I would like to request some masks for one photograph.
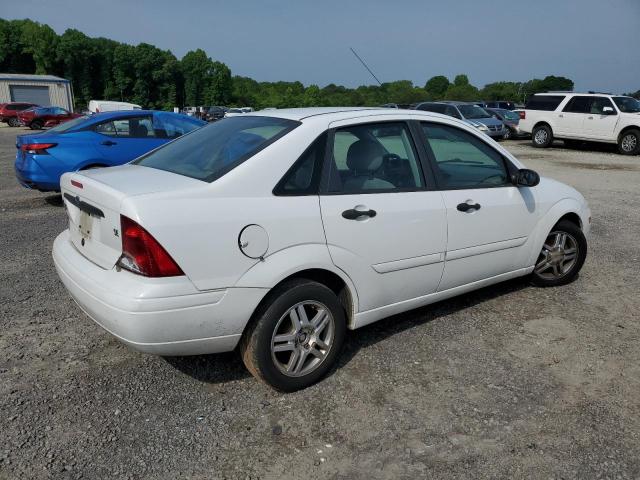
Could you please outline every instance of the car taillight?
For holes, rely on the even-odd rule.
[[[135,273],[149,277],[164,277],[185,275],[184,273],[162,246],[142,227],[136,222],[125,216],[121,215],[121,227],[122,249],[123,253],[118,262],[119,266]]]
[[[526,111],[520,111],[518,112],[520,119],[526,119]]]
[[[24,144],[20,147],[22,151],[27,153],[34,154],[48,154],[47,149],[55,147],[58,144],[54,143],[42,143],[40,144]]]

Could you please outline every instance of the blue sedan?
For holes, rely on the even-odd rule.
[[[157,111],[133,110],[102,113],[65,122],[43,133],[19,135],[16,143],[17,151],[15,163],[15,170],[18,181],[25,187],[42,191],[60,191],[60,176],[67,172],[92,168],[114,166],[126,163],[178,137],[206,124],[206,122],[180,114]]]

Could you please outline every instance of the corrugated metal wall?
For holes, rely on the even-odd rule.
[[[73,110],[71,89],[70,83],[66,82],[46,81],[33,81],[11,80],[0,80],[0,103],[5,102],[11,102],[10,86],[18,85],[33,86],[49,86],[49,96],[51,106],[58,106],[69,110]]]

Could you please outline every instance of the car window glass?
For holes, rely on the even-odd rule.
[[[445,112],[446,114],[455,118],[461,119],[461,116],[456,108],[451,106],[447,106]]]
[[[104,122],[99,124],[94,127],[94,131],[101,134],[111,136],[115,136],[117,135],[115,126],[113,122],[111,121],[107,121],[109,122]]]
[[[172,139],[177,138],[201,126],[201,124],[189,117],[177,115],[157,114],[153,118],[153,128],[155,136],[159,138],[167,138]]]
[[[547,111],[554,111],[566,97],[565,95],[534,95],[530,97],[525,106],[525,109]]]
[[[327,137],[326,133],[318,138],[301,156],[278,184],[274,190],[275,195],[301,195],[317,193],[317,187],[319,180],[320,171],[324,158]]]
[[[480,188],[502,186],[510,183],[505,163],[500,153],[474,135],[457,128],[435,123],[422,123],[422,129],[428,146],[433,154],[439,184],[446,189]]]
[[[582,96],[575,96],[568,101],[562,112],[575,113],[589,113],[591,104],[592,100],[592,97]]]
[[[155,136],[151,120],[152,119],[147,116],[142,117],[131,117],[113,120],[113,121],[117,137],[134,138],[147,138]]]
[[[334,137],[329,174],[329,193],[349,193],[350,194],[404,190],[414,190],[425,186],[407,125],[403,123],[385,123],[352,126],[336,130]]]
[[[590,113],[602,115],[604,113],[603,110],[604,107],[609,107],[615,111],[611,102],[607,97],[593,97],[590,109]]]
[[[227,118],[195,130],[138,159],[133,163],[175,173],[209,182],[215,181],[248,159],[298,126],[299,122],[279,118],[255,115],[257,116],[239,116]]]

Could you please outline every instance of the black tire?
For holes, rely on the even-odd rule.
[[[43,122],[39,120],[35,120],[28,126],[33,130],[39,130],[43,128]]]
[[[623,132],[620,136],[618,142],[618,150],[620,154],[627,155],[636,155],[640,154],[640,130],[633,129]]]
[[[11,127],[18,127],[20,124],[17,118],[13,117],[10,117],[8,121],[8,125]]]
[[[535,127],[532,132],[532,145],[537,148],[546,148],[550,146],[553,142],[553,134],[551,129],[547,124],[543,124]]]
[[[583,266],[587,253],[587,241],[581,229],[572,222],[565,220],[561,220],[551,229],[539,256],[531,276],[531,281],[536,285],[542,287],[553,287],[568,284],[574,280]],[[567,270],[560,275],[553,278],[556,267],[551,267],[552,271],[550,274],[544,271],[540,272],[538,270],[546,265],[541,262],[546,259],[551,259],[551,254],[545,254],[545,250],[550,251],[546,247],[556,232],[564,233],[568,235],[567,240],[571,239],[575,244],[576,252],[573,264],[565,263]],[[561,263],[560,270],[563,268]]]
[[[241,340],[239,348],[244,363],[248,370],[258,379],[280,391],[289,392],[305,388],[317,382],[331,369],[340,352],[346,332],[346,322],[344,308],[332,290],[322,284],[306,279],[295,279],[285,282],[274,289],[255,313]],[[325,306],[333,319],[333,334],[331,343],[323,358],[315,368],[304,375],[292,376],[283,373],[274,358],[277,354],[272,354],[272,340],[281,321],[288,319],[287,312],[300,303],[312,301]],[[310,362],[315,361],[315,357],[307,353]],[[300,345],[297,336],[294,344]],[[308,360],[302,360],[303,365]]]

